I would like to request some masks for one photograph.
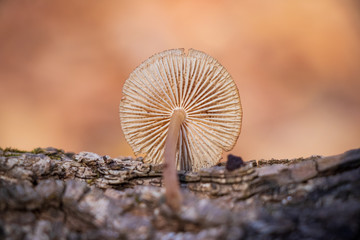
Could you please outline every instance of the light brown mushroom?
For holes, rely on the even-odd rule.
[[[145,154],[144,162],[154,163],[165,162],[164,177],[167,203],[174,209],[180,208],[181,198],[176,169],[197,171],[202,168],[215,165],[221,158],[223,150],[228,151],[232,149],[240,133],[241,128],[242,114],[240,99],[236,85],[224,67],[213,58],[202,52],[192,49],[186,54],[183,48],[165,51],[154,55],[144,62],[134,70],[126,81],[123,88],[123,96],[120,103],[120,115],[122,128],[126,138],[136,155]]]

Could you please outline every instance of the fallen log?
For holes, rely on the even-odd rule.
[[[166,204],[162,180],[163,165],[146,164],[139,158],[122,157],[114,158],[87,152],[76,154],[53,148],[38,149],[29,152],[12,149],[0,149],[0,239],[360,239],[360,149],[351,150],[339,155],[326,157],[316,156],[294,159],[248,161],[229,171],[223,164],[195,172],[179,172],[184,202],[179,212],[173,212]]]

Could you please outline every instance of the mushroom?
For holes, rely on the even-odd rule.
[[[123,89],[123,96],[120,103],[120,116],[122,128],[126,139],[136,155],[145,153],[144,162],[160,164],[164,161],[165,165],[164,172],[164,183],[166,191],[166,200],[169,206],[176,210],[180,208],[181,198],[179,183],[176,170],[197,171],[202,168],[213,166],[221,159],[223,150],[228,151],[232,149],[240,133],[242,117],[242,111],[239,94],[236,85],[226,69],[213,58],[202,52],[190,48],[187,55],[183,49],[172,49],[153,55],[134,70],[125,82]]]

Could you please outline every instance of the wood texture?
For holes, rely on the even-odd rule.
[[[184,202],[179,212],[173,212],[165,203],[164,190],[162,186],[162,165],[144,163],[142,159],[116,158],[85,152],[77,154],[66,153],[57,149],[49,148],[25,152],[9,149],[0,150],[0,239],[244,239],[360,239],[360,149],[352,150],[336,156],[325,157],[315,156],[308,158],[245,162],[245,166],[230,172],[222,165],[203,169],[198,172],[179,172]]]

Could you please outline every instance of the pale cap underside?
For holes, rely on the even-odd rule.
[[[202,168],[215,165],[221,159],[222,151],[230,151],[235,144],[241,130],[242,110],[238,90],[233,80],[224,67],[213,58],[202,52],[190,49],[186,55],[183,48],[165,51],[154,55],[145,61],[132,72],[123,87],[123,96],[120,103],[120,115],[122,128],[126,139],[136,155],[141,154],[146,154],[144,161],[158,164],[163,162],[164,145],[172,111],[179,108],[186,112],[186,118],[180,129],[176,157],[177,169],[197,171]]]

